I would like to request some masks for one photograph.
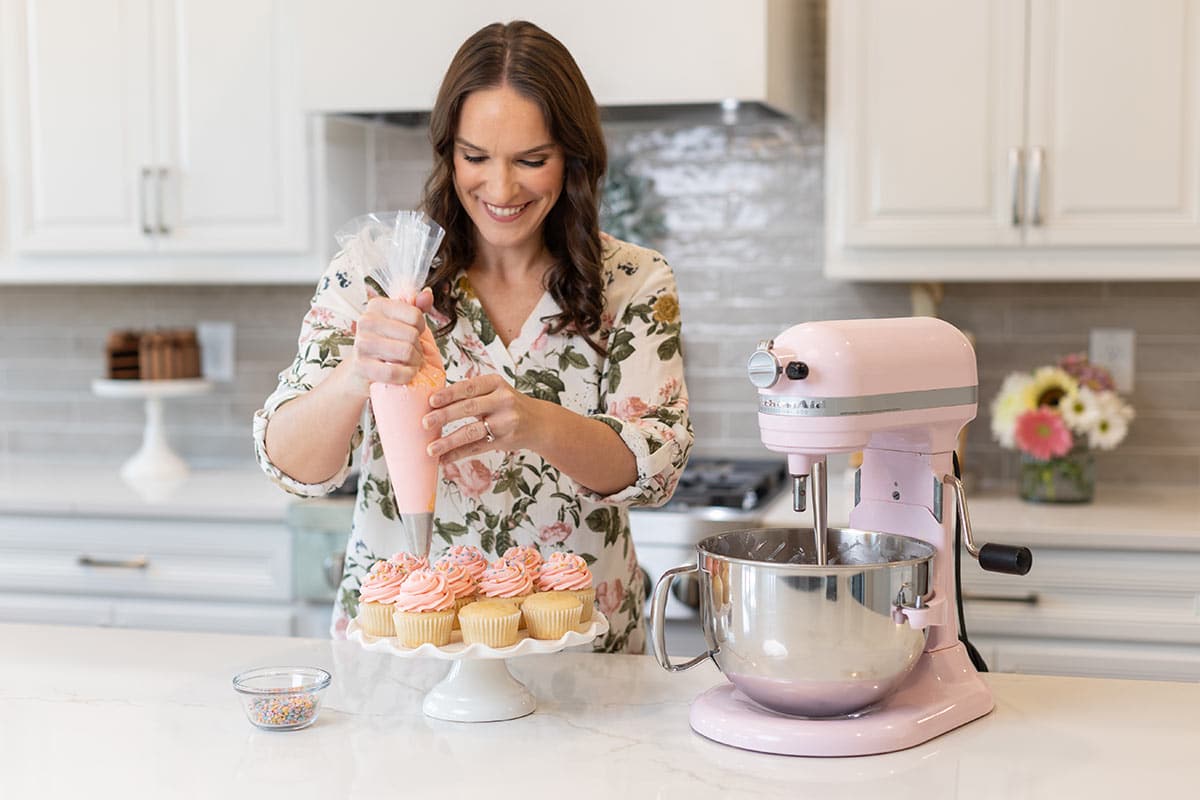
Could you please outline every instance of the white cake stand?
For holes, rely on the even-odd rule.
[[[130,380],[97,379],[92,382],[92,391],[100,397],[145,399],[145,424],[141,447],[121,468],[121,476],[131,483],[180,480],[188,474],[188,466],[169,446],[164,432],[162,399],[203,394],[212,390],[212,383],[202,379]]]
[[[463,644],[460,631],[453,631],[451,644],[441,647],[425,644],[413,649],[400,646],[396,637],[377,637],[364,633],[353,619],[349,624],[346,637],[368,650],[387,652],[400,657],[425,657],[452,661],[449,672],[424,698],[422,709],[427,716],[444,720],[463,722],[483,722],[515,719],[532,713],[536,707],[535,696],[510,673],[505,659],[519,656],[554,653],[568,647],[587,644],[608,632],[610,623],[597,609],[589,622],[581,624],[557,640],[540,640],[529,638],[526,631],[521,631],[517,643],[506,648],[493,648],[480,644]]]

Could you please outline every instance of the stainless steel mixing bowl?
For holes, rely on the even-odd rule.
[[[930,565],[936,550],[928,543],[904,536],[848,529],[828,529],[826,564],[817,564],[813,530],[800,528],[774,528],[721,533],[698,543],[697,564],[667,571],[655,585],[651,623],[657,659],[668,671],[684,670],[710,657],[736,687],[763,707],[786,714],[809,717],[840,716],[860,711],[890,694],[912,670],[924,649],[926,630],[912,627],[897,610],[921,605],[930,595]],[[693,573],[699,579],[701,624],[710,651],[678,666],[667,656],[663,621],[668,589],[675,576]]]

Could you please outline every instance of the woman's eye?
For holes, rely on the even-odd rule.
[[[487,157],[485,156],[468,155],[464,154],[463,159],[469,163],[475,164],[484,162]]]
[[[540,160],[521,160],[519,163],[524,166],[532,168],[537,168],[543,166],[546,162],[545,158]]]

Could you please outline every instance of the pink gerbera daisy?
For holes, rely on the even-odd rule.
[[[1072,435],[1059,414],[1045,407],[1023,412],[1017,418],[1014,438],[1017,445],[1023,452],[1043,461],[1062,456],[1071,450],[1073,443]]]

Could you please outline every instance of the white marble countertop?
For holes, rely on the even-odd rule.
[[[711,663],[681,674],[666,674],[650,657],[573,654],[528,657],[510,662],[513,673],[533,690],[540,705],[533,715],[516,721],[476,724],[444,722],[422,716],[420,698],[446,671],[446,662],[397,658],[362,650],[352,643],[301,639],[12,625],[1,625],[5,654],[0,663],[0,797],[101,796],[203,798],[481,797],[494,798],[745,798],[784,797],[999,800],[1131,797],[1151,791],[1164,796],[1193,796],[1200,781],[1194,729],[1200,714],[1200,685],[990,674],[997,707],[986,717],[908,751],[868,757],[827,759],[780,757],[741,751],[701,738],[687,727],[688,702],[722,678]],[[235,673],[251,666],[297,664],[325,667],[334,676],[318,721],[308,729],[284,733],[259,732],[246,721],[229,681]]]

